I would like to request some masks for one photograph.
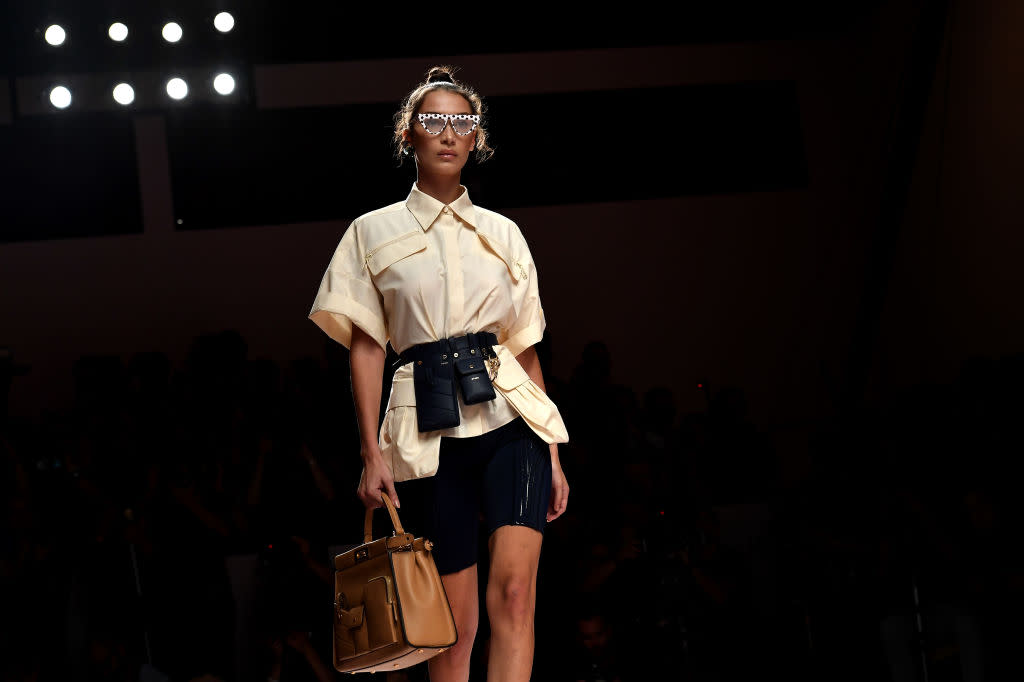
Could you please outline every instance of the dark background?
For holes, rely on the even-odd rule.
[[[1024,346],[1020,226],[1024,7],[1008,0],[857,3],[585,8],[563,15],[552,7],[361,9],[335,3],[245,3],[234,33],[219,37],[204,27],[218,3],[13,3],[0,18],[0,345],[4,538],[0,553],[7,679],[139,679],[140,665],[151,679],[264,679],[278,660],[285,679],[310,678],[330,647],[321,610],[291,607],[330,602],[322,584],[332,551],[359,538],[358,461],[345,351],[304,318],[335,246],[352,217],[404,198],[415,175],[390,155],[391,118],[401,97],[436,63],[450,63],[484,95],[494,159],[463,172],[473,203],[504,213],[521,225],[537,262],[548,326],[541,348],[549,391],[565,416],[571,442],[560,449],[573,494],[566,516],[550,526],[541,568],[536,679],[726,679],[778,671],[809,679],[1013,679],[1015,629],[1005,625],[1021,603],[1018,509],[1007,464],[1019,452]],[[240,92],[223,102],[203,95],[201,77],[191,82],[196,99],[170,105],[158,93],[167,73],[204,74],[213,67],[235,68]],[[114,111],[104,94],[121,77],[137,82],[138,105]],[[57,113],[46,95],[57,81],[70,83],[77,105]],[[54,51],[39,36],[51,20],[72,28],[67,46]],[[108,45],[104,27],[116,14],[132,27],[128,45]],[[167,18],[179,18],[187,37],[175,47],[154,38]]]

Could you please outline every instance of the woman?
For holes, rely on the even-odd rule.
[[[510,219],[472,204],[460,174],[471,153],[484,161],[494,151],[487,145],[481,96],[453,78],[450,68],[434,67],[425,81],[408,95],[396,117],[395,142],[399,158],[414,158],[418,176],[407,199],[356,218],[343,236],[321,284],[310,318],[334,339],[349,348],[353,390],[364,468],[357,494],[368,508],[380,506],[382,490],[400,507],[398,494],[428,482],[429,495],[419,530],[434,542],[434,557],[452,607],[459,635],[457,646],[429,660],[430,680],[467,680],[479,609],[476,564],[479,515],[482,511],[489,529],[490,570],[485,601],[491,628],[488,680],[529,680],[532,665],[536,574],[545,524],[566,510],[569,489],[558,459],[557,443],[569,440],[557,408],[547,396],[534,344],[541,340],[545,324],[532,257],[520,230]],[[386,345],[388,340],[401,356],[379,437],[376,432]],[[493,379],[493,396],[486,396],[486,377]],[[485,398],[468,398],[483,387]]]

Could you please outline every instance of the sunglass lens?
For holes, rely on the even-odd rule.
[[[430,134],[438,134],[443,130],[446,120],[444,117],[432,116],[427,116],[421,121],[424,127]]]
[[[477,124],[470,119],[455,119],[452,124],[456,132],[461,135],[470,134]]]

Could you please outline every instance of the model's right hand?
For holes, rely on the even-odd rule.
[[[386,492],[396,508],[401,508],[395,488],[393,476],[383,459],[382,454],[378,451],[364,455],[364,466],[357,492],[358,496],[367,509],[374,509],[382,506],[381,497],[381,491]]]

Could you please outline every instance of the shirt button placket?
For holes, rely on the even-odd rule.
[[[444,229],[442,233],[445,243],[449,307],[447,323],[448,335],[462,333],[464,311],[463,278],[461,254],[459,250],[459,223],[446,205],[442,210],[443,216],[440,222]]]

